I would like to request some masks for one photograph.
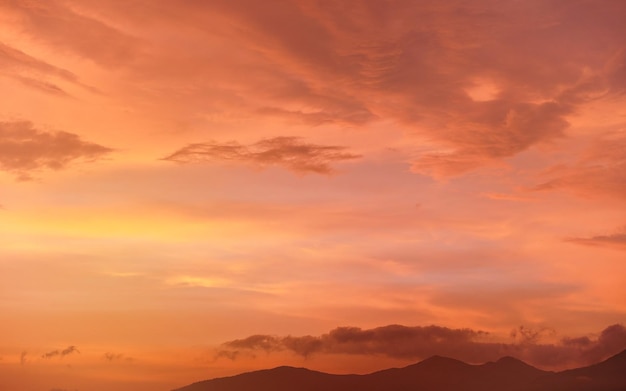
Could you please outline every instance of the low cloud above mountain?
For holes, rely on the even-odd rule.
[[[541,339],[545,330],[535,330],[523,327],[515,330],[516,339],[511,342],[494,342],[494,337],[485,331],[468,329],[455,329],[439,326],[412,326],[392,325],[369,329],[363,329],[355,327],[339,327],[319,336],[290,336],[256,335],[223,343],[215,353],[215,358],[227,358],[235,360],[242,356],[249,356],[262,352],[268,354],[285,351],[304,356],[331,354],[364,355],[377,355],[400,359],[419,360],[435,355],[447,356],[470,362],[479,363],[498,359],[503,356],[515,356],[534,365],[549,367],[567,364],[572,365],[582,365],[601,360],[626,348],[626,329],[623,325],[615,324],[604,329],[597,338],[587,336],[562,338],[558,343],[542,343]]]

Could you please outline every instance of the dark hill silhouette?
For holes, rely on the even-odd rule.
[[[529,385],[528,390],[535,391],[626,391],[626,349],[620,353],[600,363],[585,367],[568,370],[543,377],[538,378]]]
[[[303,368],[283,367],[246,373],[235,376],[198,382],[174,391],[344,391],[348,390],[365,391],[497,391],[505,390],[512,391],[626,391],[626,350],[621,353],[595,365],[559,372],[551,372],[540,370],[512,357],[504,357],[495,362],[490,362],[480,365],[472,365],[450,358],[435,356],[418,363],[402,368],[394,368],[380,371],[365,375],[335,375],[310,370]]]

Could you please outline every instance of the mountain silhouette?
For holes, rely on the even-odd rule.
[[[626,391],[626,349],[620,353],[600,363],[585,367],[563,371],[549,376],[541,377],[530,383],[526,389],[529,391],[602,391]]]
[[[286,366],[198,382],[173,391],[344,391],[348,390],[363,391],[497,391],[505,390],[512,391],[626,391],[626,350],[600,363],[585,367],[559,372],[543,371],[512,357],[504,357],[495,362],[490,362],[480,365],[471,365],[455,359],[438,356],[434,356],[418,363],[402,368],[393,368],[364,375],[337,375]]]

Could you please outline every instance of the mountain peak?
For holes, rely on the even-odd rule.
[[[626,367],[626,350],[621,351],[623,352],[618,353],[599,363],[590,366],[590,368],[621,368]]]
[[[524,363],[524,362],[514,357],[510,356],[504,356],[502,357],[495,362],[499,363]]]
[[[452,358],[438,355],[434,355],[420,362],[421,363],[463,363],[463,362]]]
[[[310,370],[306,368],[289,366],[283,365],[284,366],[279,366],[272,369],[272,370],[277,371],[310,371]]]
[[[213,379],[195,383],[179,389],[177,391],[249,391],[258,390],[288,391],[296,389],[300,391],[329,391],[362,390],[377,391],[418,389],[423,390],[453,391],[461,389],[469,391],[522,390],[547,391],[562,390],[581,390],[588,391],[611,390],[626,390],[626,350],[601,363],[590,366],[559,372],[548,372],[533,367],[513,357],[503,357],[496,361],[480,365],[471,365],[455,359],[441,356],[433,356],[409,367],[389,369],[365,375],[333,375],[301,368],[282,366],[273,369],[250,372],[230,377]]]
[[[438,355],[434,355],[416,364],[412,365],[418,367],[445,367],[456,366],[454,367],[463,366],[468,366],[469,364],[459,360],[443,356]]]
[[[616,354],[608,359],[607,361],[611,360],[619,361],[621,362],[626,361],[626,349]]]
[[[529,368],[527,367],[535,368],[530,365],[526,363],[523,361],[511,356],[504,356],[497,360],[495,364],[500,366],[509,367],[524,367]]]

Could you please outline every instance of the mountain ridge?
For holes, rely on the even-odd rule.
[[[504,389],[512,391],[626,391],[626,350],[625,350],[601,362],[587,366],[558,372],[545,371],[532,366],[514,357],[506,356],[495,361],[477,365],[442,356],[433,356],[417,363],[400,368],[390,368],[367,374],[331,374],[298,367],[284,366],[239,374],[233,376],[201,381],[173,390],[174,391],[284,391],[296,389],[302,391],[339,391],[348,390],[371,391],[405,391],[409,390],[432,391],[498,391]]]

